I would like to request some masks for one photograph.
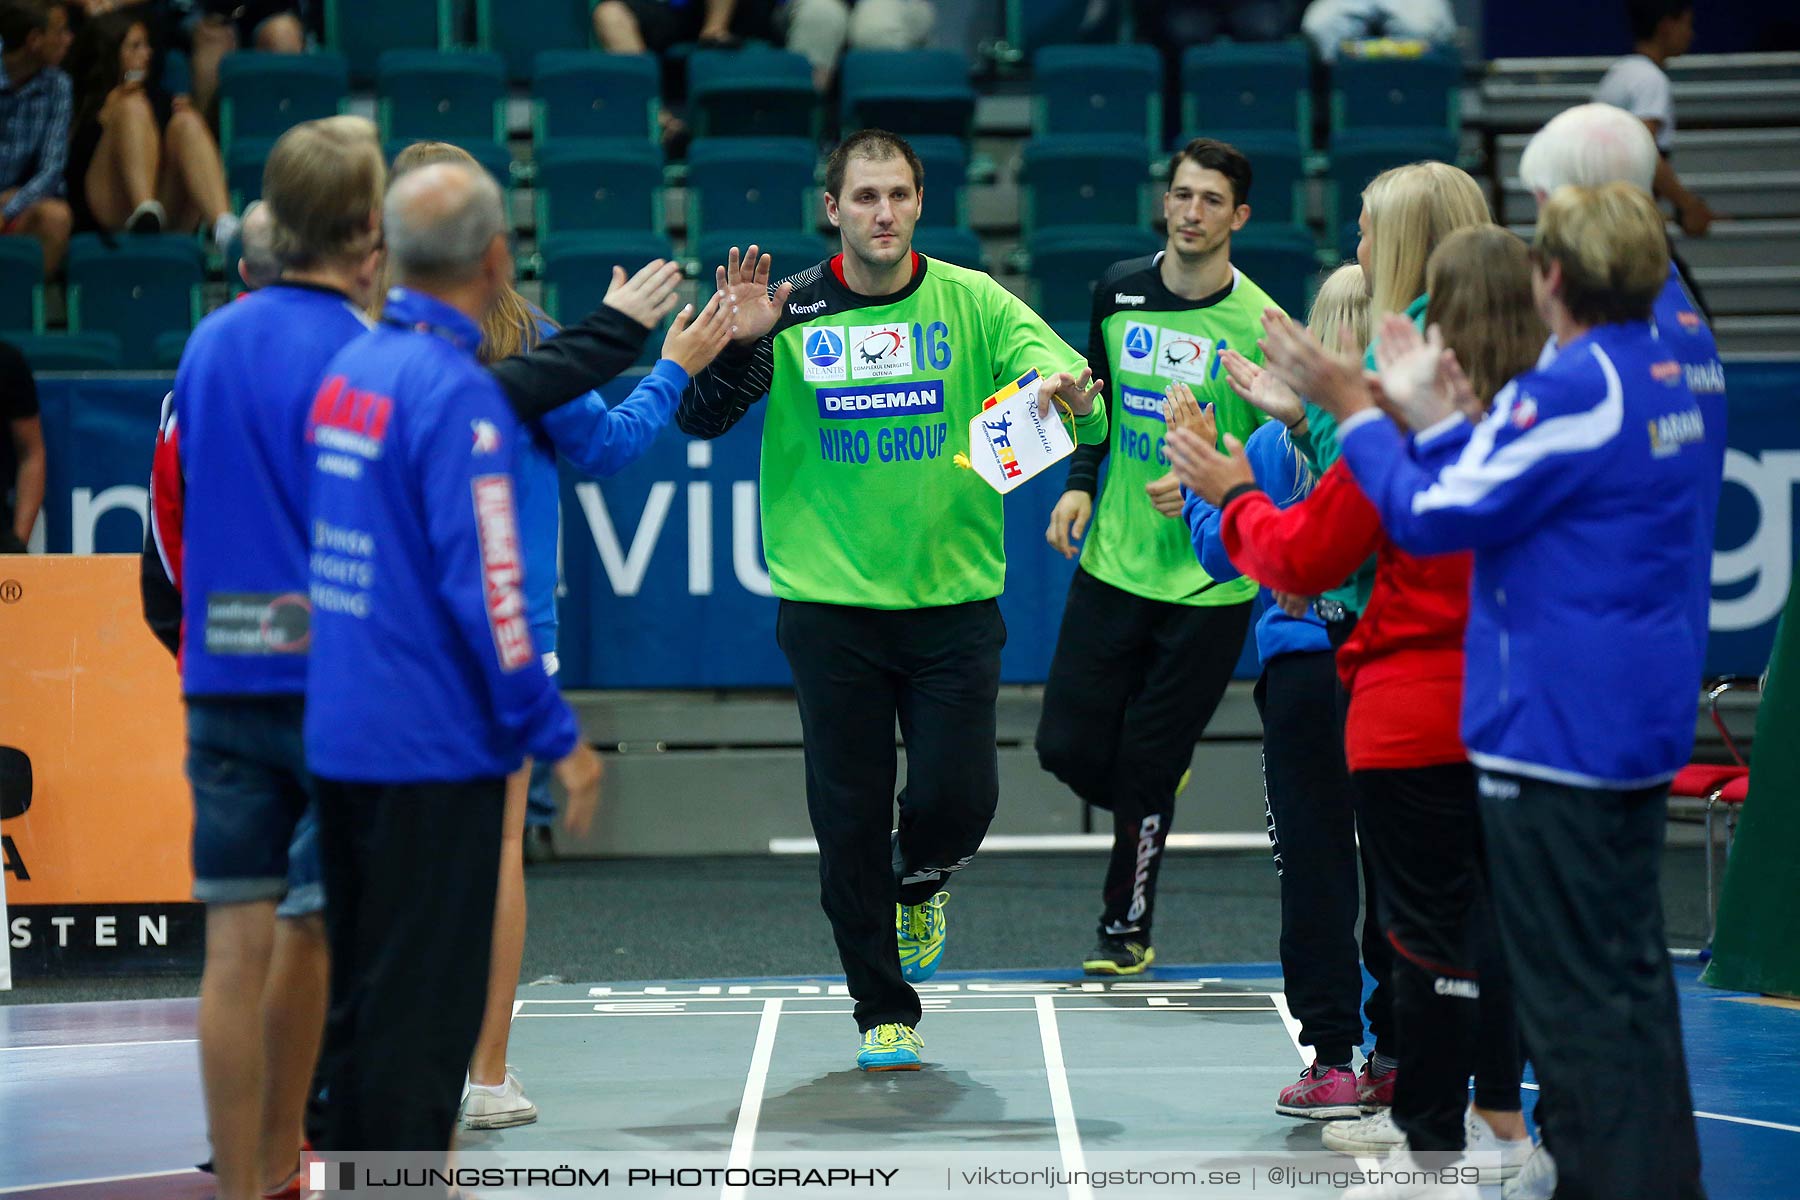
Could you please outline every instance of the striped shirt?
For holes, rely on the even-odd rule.
[[[69,144],[72,109],[72,87],[68,76],[59,68],[45,67],[15,88],[0,65],[0,190],[17,187],[18,191],[0,210],[0,216],[9,222],[43,199],[64,195],[64,168]]]

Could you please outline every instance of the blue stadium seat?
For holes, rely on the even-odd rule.
[[[657,234],[616,232],[610,233],[571,233],[552,236],[539,243],[545,312],[565,325],[580,319],[599,305],[611,283],[613,266],[618,265],[632,274],[652,260],[673,258],[673,252],[667,238]]]
[[[503,62],[497,55],[468,52],[441,53],[429,51],[399,50],[381,54],[378,71],[378,122],[384,141],[441,140],[460,144],[476,140],[506,142],[505,112],[506,88]]]
[[[296,55],[240,52],[227,55],[219,64],[220,147],[227,153],[239,137],[272,140],[297,123],[336,115],[349,90],[348,65],[342,56],[330,53]]]
[[[442,141],[457,146],[467,152],[494,177],[503,189],[510,189],[514,182],[512,152],[508,146],[480,138],[462,139],[428,139]],[[396,159],[400,152],[414,142],[406,139],[394,139],[385,143],[383,149],[390,164]]]
[[[1245,44],[1221,42],[1189,48],[1182,57],[1183,131],[1230,141],[1246,132],[1295,133],[1304,148],[1312,144],[1312,109],[1309,53],[1304,42]]]
[[[273,146],[273,139],[237,138],[223,154],[227,187],[231,197],[234,210],[240,212],[251,202],[260,198],[264,167]]]
[[[696,137],[800,137],[818,139],[821,115],[818,98],[812,86],[812,69],[806,58],[791,52],[771,50],[696,50],[687,60],[688,97]]]
[[[1112,134],[1160,146],[1164,62],[1158,50],[1148,45],[1124,45],[1050,46],[1037,53],[1034,63],[1033,132],[1040,136],[1054,134]]]
[[[44,331],[43,293],[43,255],[41,245],[35,238],[23,236],[0,237],[0,329]]]
[[[1164,239],[1139,225],[1062,227],[1036,230],[1027,242],[1035,310],[1048,321],[1081,321],[1090,318],[1094,282],[1109,267],[1120,260],[1150,254],[1164,247]]]
[[[1289,225],[1260,226],[1254,221],[1232,237],[1231,260],[1233,265],[1257,284],[1284,310],[1299,320],[1304,319],[1320,270],[1316,242],[1309,231]]]
[[[811,232],[782,231],[773,233],[757,230],[723,231],[709,232],[705,238],[690,242],[697,260],[697,300],[702,303],[711,296],[715,288],[717,267],[727,264],[729,250],[735,245],[742,251],[752,244],[771,256],[772,278],[779,280],[816,265],[838,252],[838,243]]]
[[[81,333],[22,333],[8,332],[0,335],[0,339],[11,343],[21,351],[33,371],[109,371],[121,369],[123,352],[120,340],[115,334],[98,331]]]
[[[1438,48],[1416,58],[1363,58],[1340,56],[1333,66],[1331,81],[1331,124],[1334,148],[1339,134],[1364,130],[1412,130],[1456,133],[1460,127],[1460,100],[1461,62],[1453,50]]]
[[[967,58],[959,52],[944,50],[885,51],[879,50],[851,50],[844,56],[840,72],[843,128],[847,132],[862,128],[880,128],[903,135],[936,134],[967,137],[971,128],[975,101]]]
[[[346,57],[353,83],[364,87],[376,81],[380,56],[385,52],[404,49],[430,50],[447,49],[456,43],[453,0],[380,0],[379,4],[360,0],[324,0],[325,45]]]
[[[638,140],[654,143],[659,141],[657,114],[660,102],[660,72],[657,59],[650,55],[615,55],[592,52],[553,51],[536,56],[532,82],[534,141],[567,138]]]
[[[940,135],[922,135],[907,139],[923,165],[927,196],[919,224],[919,228],[968,228],[967,187],[969,156],[968,144],[962,139]]]
[[[703,231],[722,229],[751,229],[771,235],[781,232],[810,230],[818,220],[819,207],[815,192],[815,150],[805,139],[765,139],[731,138],[695,141],[688,153],[688,236],[691,241]]]
[[[660,150],[646,142],[594,141],[557,139],[537,147],[534,186],[537,237],[566,232],[629,231],[662,230],[662,160]]]
[[[174,234],[124,237],[109,247],[98,234],[81,234],[72,239],[67,263],[69,328],[73,332],[101,331],[114,333],[121,341],[123,365],[128,368],[148,368],[156,364],[155,341],[163,332],[192,330],[200,315],[205,258],[192,236]]]
[[[985,270],[981,239],[972,230],[947,227],[921,227],[916,230],[913,243],[915,248],[929,257],[976,270]]]
[[[587,0],[504,0],[504,9],[497,15],[495,0],[475,0],[476,44],[479,49],[499,54],[505,60],[509,79],[520,83],[532,77],[534,59],[541,52],[587,50],[592,43],[591,2]]]
[[[1085,357],[1089,351],[1091,327],[1089,320],[1063,320],[1051,323],[1052,330],[1065,342]]]
[[[1033,139],[1025,144],[1019,174],[1022,225],[1027,237],[1035,230],[1068,225],[1132,225],[1144,221],[1144,190],[1148,177],[1148,149],[1145,144],[1122,138],[1097,135],[1068,135]]]
[[[1387,169],[1413,162],[1431,160],[1456,163],[1458,139],[1452,134],[1442,129],[1433,131],[1402,131],[1380,130],[1345,132],[1334,137],[1329,159],[1326,212],[1327,231],[1341,231],[1347,223],[1353,227],[1359,213],[1360,195],[1372,179]],[[1351,238],[1350,244],[1353,252],[1355,239]]]
[[[186,343],[190,335],[190,330],[171,330],[158,336],[154,343],[154,364],[157,370],[174,371],[178,366]]]
[[[1010,53],[1026,59],[1047,46],[1071,43],[1109,43],[1118,41],[1122,33],[1123,15],[1128,6],[1121,4],[1095,5],[1092,0],[1006,0],[1004,14],[1005,42]]]

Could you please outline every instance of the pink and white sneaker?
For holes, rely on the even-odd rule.
[[[1316,1063],[1304,1070],[1298,1080],[1280,1092],[1276,1109],[1278,1114],[1311,1119],[1333,1119],[1360,1115],[1357,1078],[1345,1067],[1322,1067]]]
[[[1373,1076],[1371,1063],[1366,1060],[1357,1078],[1357,1097],[1361,1113],[1370,1114],[1392,1107],[1398,1073],[1397,1067],[1378,1077]]]

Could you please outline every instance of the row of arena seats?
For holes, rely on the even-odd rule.
[[[1289,138],[1296,153],[1313,148],[1313,65],[1305,42],[1248,45],[1222,43],[1189,49],[1181,67],[1182,130],[1205,128],[1225,137]],[[1163,150],[1164,59],[1149,45],[1046,46],[1034,61],[1033,132],[1039,136],[1075,134],[1124,139]],[[493,53],[400,49],[381,52],[373,79],[383,139],[506,140],[507,61]],[[572,138],[655,141],[662,83],[656,58],[573,50],[536,53],[529,76],[535,140]],[[755,48],[736,52],[696,51],[687,60],[691,123],[698,137],[822,137],[825,118],[806,59],[785,51]],[[880,127],[904,134],[969,137],[977,103],[966,56],[950,51],[850,51],[843,60],[839,122],[842,128]],[[1459,126],[1460,63],[1451,52],[1432,51],[1413,58],[1343,58],[1332,68],[1329,90],[1331,144],[1372,131],[1454,135]],[[337,112],[349,97],[354,72],[345,57],[332,53],[284,56],[240,52],[221,64],[221,138],[227,152],[239,138],[271,140],[294,123]]]

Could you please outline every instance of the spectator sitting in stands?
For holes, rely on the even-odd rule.
[[[302,19],[303,0],[250,0],[240,3],[229,0],[73,0],[91,18],[126,9],[141,9],[161,46],[186,50],[191,65],[193,102],[201,113],[210,113],[217,86],[221,59],[245,46],[272,53],[304,53],[307,29]]]
[[[595,36],[607,53],[632,54],[652,53],[661,58],[677,44],[695,43],[700,49],[737,48],[744,37],[771,39],[773,0],[603,0],[592,10]],[[664,71],[665,93],[659,116],[663,141],[672,151],[686,140],[688,126],[673,110],[672,101],[678,98],[668,92],[669,72]]]
[[[1682,230],[1690,236],[1704,236],[1716,216],[1705,201],[1685,186],[1668,161],[1676,125],[1670,81],[1663,68],[1667,61],[1688,51],[1694,36],[1694,0],[1627,0],[1626,6],[1636,51],[1612,64],[1595,90],[1594,101],[1622,109],[1643,120],[1655,139],[1661,157],[1655,173],[1654,196],[1672,202]]]
[[[923,47],[937,20],[932,0],[783,0],[775,21],[784,31],[787,48],[807,58],[813,69],[814,88],[823,93],[829,88],[846,45],[855,49],[904,50]]]
[[[70,66],[76,81],[76,120],[67,169],[68,189],[78,228],[153,233],[167,229],[186,233],[204,224],[221,251],[227,247],[241,223],[231,211],[220,154],[209,128],[185,96],[171,97],[151,81],[152,50],[143,13],[135,7],[89,20],[83,27]]]
[[[66,10],[48,0],[0,0],[0,127],[0,233],[35,237],[42,245],[46,277],[57,271],[67,250],[72,222],[70,207],[62,198],[72,105],[70,80],[60,67],[70,43]]]
[[[1456,33],[1456,22],[1448,0],[1314,0],[1306,9],[1301,26],[1322,60],[1333,62],[1343,42],[1378,37],[1413,39],[1442,44],[1453,43]]]
[[[1260,42],[1284,39],[1297,31],[1298,0],[1134,0],[1136,40],[1160,47],[1176,61],[1188,47],[1209,43],[1226,34],[1238,42]]]
[[[24,553],[44,500],[46,480],[46,458],[34,376],[23,354],[10,343],[0,341],[0,412],[5,429],[0,435],[0,553]]]

